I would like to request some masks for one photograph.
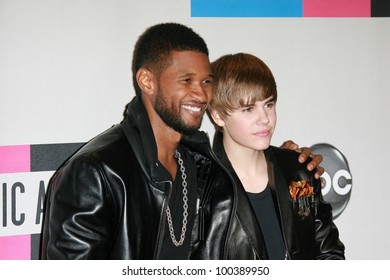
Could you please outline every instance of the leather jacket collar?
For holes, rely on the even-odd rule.
[[[285,239],[286,246],[288,247],[288,251],[293,253],[297,251],[296,231],[294,222],[293,212],[291,209],[290,195],[288,189],[278,187],[287,185],[286,184],[283,174],[279,166],[275,165],[277,161],[273,157],[275,147],[270,146],[265,152],[267,162],[269,179],[269,184],[274,202],[274,206],[278,206],[277,213],[280,223],[281,221],[283,235]],[[236,183],[240,181],[231,164],[228,159],[222,143],[223,133],[219,130],[215,135],[213,146],[215,152],[225,166],[227,166],[230,172],[235,178]],[[258,236],[262,236],[261,231],[257,223],[254,223],[253,227],[254,228],[248,231],[248,235],[251,236],[252,240],[261,245],[263,242],[259,240]],[[244,192],[246,192],[240,183],[238,187]],[[250,211],[254,216],[255,214]]]
[[[215,153],[222,163],[228,170],[230,174],[232,174],[235,183],[234,185],[236,189],[237,207],[236,214],[238,218],[241,222],[243,229],[250,240],[250,243],[253,244],[253,249],[261,259],[268,259],[268,255],[266,251],[263,236],[254,212],[250,204],[250,202],[242,185],[227,156],[222,142],[223,134],[221,131],[216,131],[214,138],[213,145],[213,149]]]
[[[279,186],[286,186],[286,182],[279,166],[277,166],[277,161],[273,159],[273,151],[274,147],[270,146],[265,152],[267,163],[268,172],[269,180],[269,184],[274,202],[274,205],[278,207],[276,212],[281,225],[282,232],[285,244],[287,248],[286,257],[287,259],[291,258],[291,254],[295,254],[298,250],[299,252],[296,235],[297,230],[295,226],[293,212],[291,206],[290,195],[287,188],[282,188]]]
[[[145,108],[140,97],[136,96],[127,106],[125,117],[122,123],[123,130],[130,145],[133,149],[134,153],[137,158],[138,162],[140,162],[145,174],[149,176],[152,181],[158,181],[162,179],[158,170],[158,160],[157,147],[154,136],[150,121]]]

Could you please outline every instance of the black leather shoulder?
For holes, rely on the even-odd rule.
[[[280,168],[284,173],[286,178],[290,178],[292,180],[300,180],[305,179],[307,180],[314,177],[314,171],[310,171],[306,168],[311,159],[310,158],[303,163],[298,162],[299,153],[295,151],[283,148],[271,146],[265,151],[265,153],[267,160],[280,167]]]

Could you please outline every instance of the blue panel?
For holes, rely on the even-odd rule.
[[[194,17],[302,17],[302,0],[191,0],[191,16]]]

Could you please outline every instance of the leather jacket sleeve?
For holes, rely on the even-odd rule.
[[[345,248],[343,244],[339,239],[339,233],[337,228],[333,221],[332,208],[330,204],[324,201],[322,196],[320,183],[318,179],[316,183],[320,185],[317,186],[316,203],[315,228],[315,240],[317,253],[316,254],[315,259],[337,259],[341,260],[345,259]]]
[[[112,209],[113,205],[111,196],[108,188],[102,187],[106,184],[103,173],[99,166],[90,159],[85,157],[78,157],[69,163],[55,174],[51,181],[46,203],[50,205],[44,216],[49,222],[43,230],[43,238],[45,246],[42,250],[42,257],[45,259],[108,259],[107,253],[110,246],[109,231],[115,229],[113,213]]]

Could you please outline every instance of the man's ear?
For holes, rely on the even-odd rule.
[[[154,85],[153,82],[154,75],[153,74],[150,70],[141,67],[137,72],[136,76],[136,80],[142,92],[148,94],[152,94],[153,92]]]
[[[210,113],[211,116],[216,125],[220,126],[218,127],[222,127],[226,124],[225,123],[223,119],[220,115],[216,110],[211,110]]]

